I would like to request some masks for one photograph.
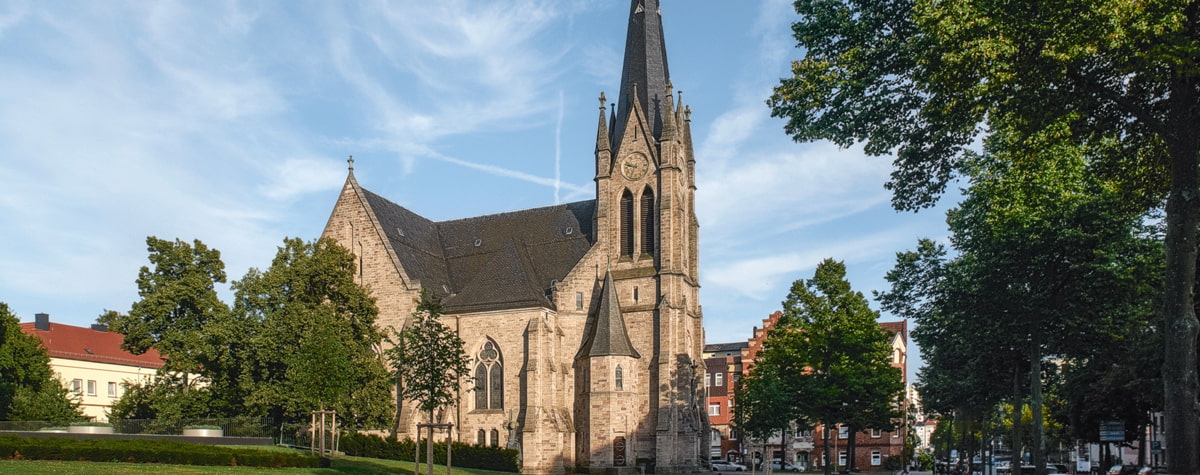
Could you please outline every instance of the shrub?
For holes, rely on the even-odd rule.
[[[104,462],[155,463],[185,465],[205,465],[271,467],[329,467],[329,460],[300,453],[273,452],[253,449],[229,448],[173,441],[128,439],[96,439],[78,440],[66,437],[24,438],[8,435],[0,435],[0,458],[11,459],[85,461]]]
[[[407,461],[412,461],[417,447],[412,439],[398,440],[394,435],[384,438],[376,435],[351,432],[342,434],[339,449],[349,455]],[[452,448],[453,465],[457,467],[476,468],[498,471],[519,472],[519,451],[495,447],[485,447],[454,442]],[[446,447],[444,442],[434,442],[434,463],[444,465],[446,460]]]

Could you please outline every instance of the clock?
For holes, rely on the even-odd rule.
[[[620,166],[622,175],[629,180],[636,180],[644,177],[649,170],[649,161],[645,155],[638,153],[633,153],[624,159]]]

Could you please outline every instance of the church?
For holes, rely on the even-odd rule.
[[[432,221],[358,185],[352,167],[322,234],[355,253],[359,281],[378,299],[379,327],[400,329],[413,312],[422,289],[443,298],[443,321],[465,341],[471,367],[471,378],[462,382],[457,404],[441,412],[439,422],[454,424],[453,439],[461,442],[518,448],[524,473],[672,473],[698,470],[708,453],[702,350],[705,341],[699,297],[698,226],[695,210],[695,163],[689,109],[675,93],[668,71],[659,0],[631,0],[619,96],[610,111],[601,92],[594,150],[596,196],[591,200],[440,222]],[[410,403],[400,401],[396,427],[402,437],[413,437],[423,418]]]

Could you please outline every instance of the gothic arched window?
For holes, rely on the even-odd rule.
[[[623,369],[619,364],[615,370],[615,387],[618,391],[623,389]]]
[[[475,409],[503,409],[503,378],[502,359],[497,346],[493,341],[488,340],[478,353],[476,358],[478,362],[475,368]]]
[[[487,435],[484,429],[479,429],[477,435],[477,445],[482,447],[487,445]]]
[[[632,256],[634,244],[634,220],[633,197],[629,190],[625,190],[620,199],[620,256]]]
[[[491,432],[491,443],[492,447],[498,447],[499,445],[499,433],[497,429],[492,429]]]
[[[648,186],[643,192],[640,200],[641,238],[641,253],[651,255],[655,254],[654,210],[654,192]]]

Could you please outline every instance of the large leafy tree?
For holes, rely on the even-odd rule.
[[[222,355],[223,366],[235,367],[240,380],[228,382],[232,393],[235,387],[242,392],[245,405],[258,412],[285,420],[303,420],[311,411],[319,409],[336,410],[351,426],[377,428],[385,426],[392,413],[391,379],[376,346],[384,338],[374,325],[378,310],[367,290],[355,282],[354,255],[328,238],[310,242],[293,237],[284,241],[270,267],[265,272],[251,269],[243,279],[233,284],[236,293],[235,320],[214,330],[214,334],[232,338],[213,345]]]
[[[49,357],[40,340],[21,331],[18,320],[5,303],[0,302],[0,420],[29,420],[68,421],[82,419],[78,401],[63,385],[51,369]]]
[[[191,244],[180,240],[170,241],[151,236],[146,239],[150,262],[154,267],[142,266],[136,279],[141,299],[133,304],[127,316],[110,310],[97,319],[108,325],[111,330],[124,335],[123,348],[135,354],[141,354],[153,347],[167,359],[164,371],[184,374],[201,373],[206,365],[205,328],[210,322],[228,315],[229,308],[217,295],[216,284],[226,282],[226,275],[219,251],[210,248],[197,239]],[[184,389],[190,387],[185,378]]]
[[[829,449],[831,428],[837,423],[862,424],[857,429],[891,429],[895,418],[901,416],[891,408],[903,390],[902,376],[899,369],[891,365],[891,348],[888,335],[877,324],[878,313],[870,309],[867,301],[861,293],[853,290],[845,277],[844,263],[827,259],[817,266],[813,279],[795,281],[783,305],[783,316],[765,340],[761,355],[762,367],[774,370],[789,392],[797,414],[824,425],[825,473],[829,474],[833,466]]]
[[[797,140],[829,139],[843,146],[861,142],[870,154],[896,154],[891,183],[897,209],[915,209],[932,204],[963,163],[964,153],[991,120],[1006,120],[1016,134],[1028,136],[1066,120],[1071,126],[1067,140],[1088,145],[1101,171],[1120,179],[1120,190],[1131,202],[1156,203],[1166,197],[1165,275],[1162,298],[1165,320],[1163,379],[1168,446],[1175,448],[1169,462],[1170,473],[1200,472],[1200,416],[1197,401],[1197,323],[1193,294],[1196,280],[1197,228],[1200,223],[1200,136],[1194,129],[1200,118],[1200,0],[1067,0],[1055,2],[996,0],[937,1],[933,0],[800,0],[794,3],[801,18],[792,29],[806,57],[793,63],[793,76],[782,81],[768,102],[776,116],[788,118],[785,130]]]
[[[971,374],[1018,360],[1029,366],[1025,371],[1013,370],[1014,444],[1020,445],[1021,374],[1025,374],[1032,411],[1032,451],[1036,467],[1044,453],[1043,388],[1045,355],[1070,362],[1069,367],[1109,371],[1111,359],[1102,354],[1130,354],[1114,349],[1129,332],[1150,330],[1161,260],[1156,236],[1143,228],[1141,208],[1124,200],[1114,183],[1095,173],[1084,149],[1061,142],[1060,129],[1025,137],[1001,130],[985,142],[985,154],[973,157],[965,169],[971,184],[961,205],[947,214],[957,258],[947,261],[942,247],[923,240],[917,252],[900,254],[896,269],[887,275],[894,289],[880,297],[886,309],[913,319],[918,325],[913,335],[928,359],[921,373],[924,393],[942,410],[984,409],[996,403],[986,379]],[[1123,406],[1116,392],[1100,396]]]

